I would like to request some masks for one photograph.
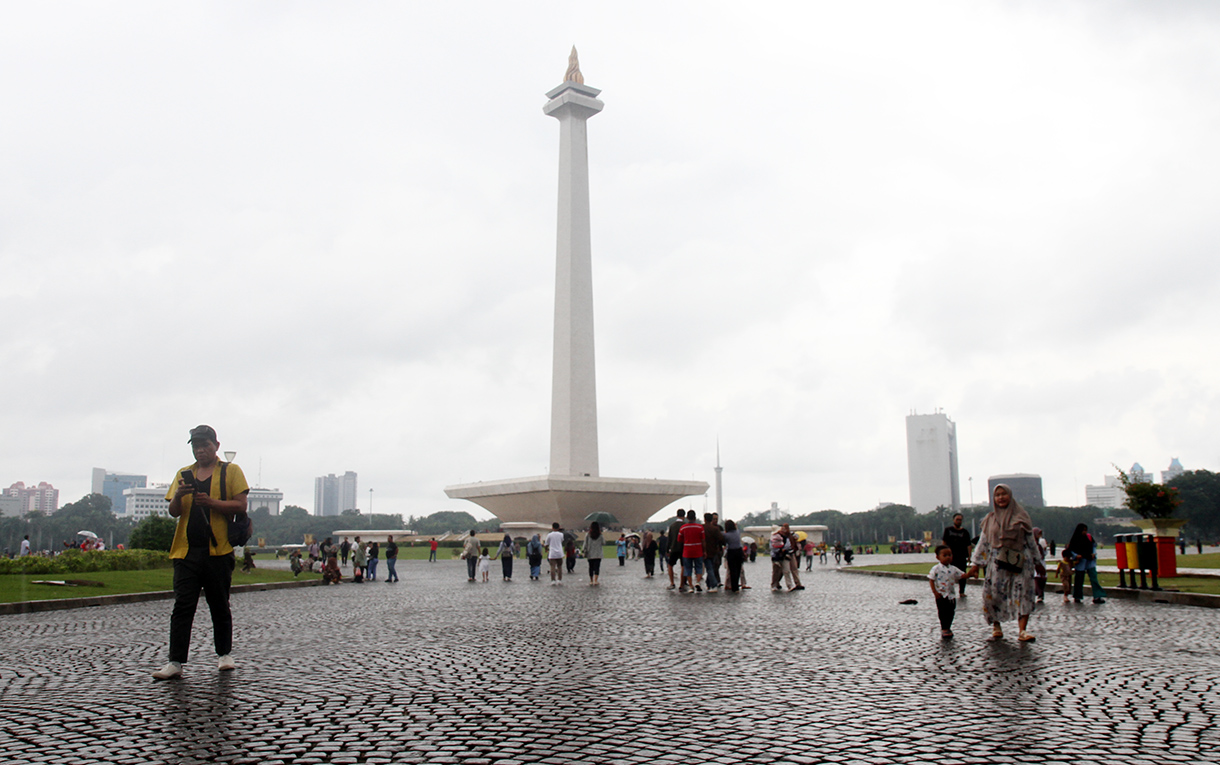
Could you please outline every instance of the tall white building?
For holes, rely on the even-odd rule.
[[[921,514],[932,512],[942,505],[956,513],[960,508],[960,492],[955,424],[942,412],[923,415],[913,413],[906,418],[910,499],[910,505]]]
[[[314,514],[318,516],[336,516],[341,514],[343,510],[353,509],[357,508],[357,474],[352,471],[346,471],[342,476],[330,475],[315,478],[315,491]]]
[[[1126,508],[1126,493],[1117,476],[1106,475],[1103,485],[1085,485],[1086,499],[1086,504],[1100,508]]]
[[[1178,458],[1174,457],[1171,461],[1169,468],[1165,471],[1161,471],[1161,482],[1164,484],[1184,473],[1185,471]]]
[[[127,488],[122,491],[124,499],[124,513],[126,517],[139,521],[145,519],[151,515],[168,516],[169,501],[164,498],[169,489],[169,484],[154,484],[148,487],[135,487]]]

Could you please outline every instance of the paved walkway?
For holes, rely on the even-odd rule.
[[[196,621],[195,658],[180,681],[154,682],[148,676],[165,658],[169,601],[0,617],[0,760],[7,763],[502,763],[940,763],[1220,763],[1220,642],[1215,611],[1113,600],[1101,606],[1046,603],[1031,621],[1037,643],[988,642],[975,597],[964,601],[953,641],[941,642],[928,587],[919,582],[841,574],[825,569],[806,575],[806,592],[775,595],[766,589],[769,564],[746,567],[756,588],[742,594],[678,595],[643,577],[640,562],[622,569],[607,559],[600,589],[569,581],[561,588],[530,582],[520,566],[516,581],[468,584],[461,562],[402,562],[400,585],[373,583],[235,595],[237,672],[217,674],[205,609]]]

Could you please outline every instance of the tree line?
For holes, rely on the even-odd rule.
[[[0,517],[0,546],[7,555],[15,554],[23,537],[28,534],[34,550],[64,550],[64,542],[79,542],[78,531],[86,530],[97,534],[112,548],[120,544],[130,547],[133,541],[150,544],[172,534],[172,520],[146,521],[146,528],[133,539],[138,523],[110,511],[110,499],[100,494],[90,494],[48,515],[37,511],[18,517]],[[500,523],[495,519],[481,521],[464,511],[442,511],[425,516],[409,516],[405,522],[401,514],[364,514],[351,509],[338,516],[314,516],[302,507],[287,505],[277,517],[262,507],[251,512],[255,539],[262,538],[271,546],[302,542],[308,533],[320,540],[340,529],[409,529],[425,536],[497,530]],[[831,509],[794,516],[784,514],[781,522],[828,526],[827,541],[858,545],[888,545],[889,538],[923,540],[925,530],[938,540],[945,526],[951,525],[952,515],[945,507],[924,515],[905,505],[892,505],[853,514]],[[1186,539],[1217,540],[1220,536],[1220,474],[1205,470],[1187,471],[1167,484],[1178,489],[1182,502],[1174,515],[1187,521],[1182,533]],[[1107,513],[1096,506],[1027,508],[1035,526],[1042,528],[1046,537],[1065,544],[1078,523],[1084,523],[1104,540],[1111,542],[1114,534],[1132,532],[1132,527],[1098,523]],[[769,510],[734,518],[740,526],[771,524]],[[966,509],[966,526],[976,529],[987,509]],[[647,526],[657,531],[668,527],[668,520]],[[1128,513],[1118,509],[1112,514],[1124,517]]]

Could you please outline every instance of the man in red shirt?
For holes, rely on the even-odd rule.
[[[437,556],[438,543],[435,538],[431,538],[430,543],[430,551],[429,562],[436,562]]]
[[[687,511],[687,522],[680,528],[678,540],[682,551],[682,574],[680,592],[689,592],[688,585],[693,586],[693,591],[702,593],[704,546],[704,527],[697,522],[695,510]],[[692,569],[695,577],[692,584]]]

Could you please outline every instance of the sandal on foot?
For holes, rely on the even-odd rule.
[[[998,625],[993,626],[992,639],[998,639],[1003,638],[1003,633],[1002,628]]]
[[[1020,633],[1018,640],[1021,642],[1032,642],[1036,640],[1036,636],[1023,630]]]

